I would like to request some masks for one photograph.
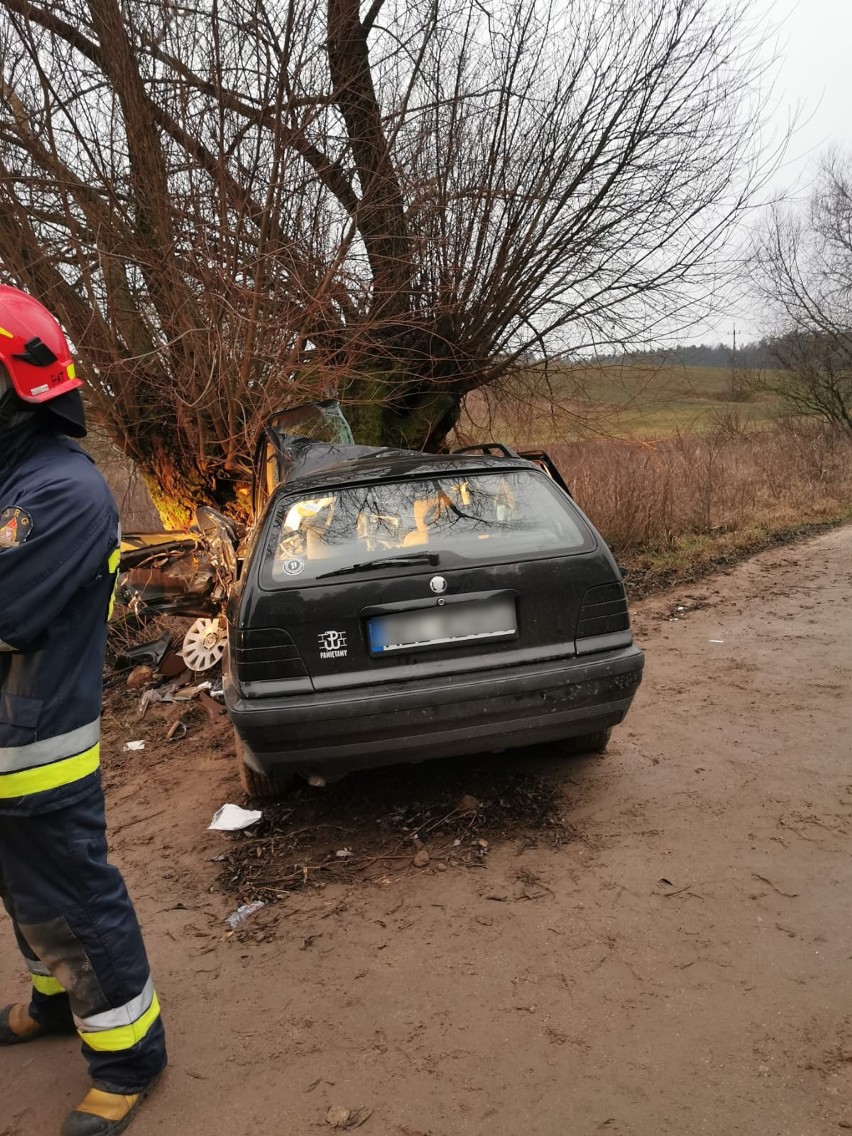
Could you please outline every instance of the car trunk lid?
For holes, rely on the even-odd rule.
[[[608,579],[620,588],[614,563],[572,502],[543,473],[514,470],[477,483],[467,476],[461,497],[456,476],[449,482],[409,485],[403,490],[358,486],[300,498],[286,495],[271,523],[250,604],[240,612],[241,649],[261,651],[250,646],[256,630],[267,646],[278,635],[288,639],[276,654],[287,655],[288,674],[296,668],[318,691],[513,665],[575,655],[577,628],[587,593]],[[358,541],[333,537],[342,513]],[[457,504],[441,520],[433,502],[443,494]],[[403,539],[399,518],[407,508],[412,529]],[[277,672],[272,660],[260,670],[273,683]]]

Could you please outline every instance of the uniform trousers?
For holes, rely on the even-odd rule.
[[[134,1094],[151,1084],[166,1066],[165,1036],[140,928],[120,871],[108,863],[103,791],[98,780],[82,799],[67,807],[35,816],[0,815],[0,896],[12,920],[17,942],[33,981],[29,1015],[48,1029],[76,1028],[95,1086],[108,1092]]]

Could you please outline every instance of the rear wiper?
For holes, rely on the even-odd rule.
[[[389,566],[415,564],[429,564],[435,566],[439,564],[439,557],[437,553],[431,552],[417,552],[404,555],[375,559],[347,566],[318,575],[317,580],[334,576]]]

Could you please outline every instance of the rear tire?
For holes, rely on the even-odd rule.
[[[296,776],[292,775],[284,778],[271,778],[264,774],[259,772],[247,764],[244,757],[245,748],[242,741],[235,730],[234,735],[236,756],[240,781],[245,792],[251,799],[259,801],[270,801],[275,800],[287,794],[294,786],[297,780]]]
[[[583,755],[602,754],[606,751],[612,732],[612,727],[604,730],[563,740],[559,744],[561,751],[567,755]]]

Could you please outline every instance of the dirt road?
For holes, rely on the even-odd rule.
[[[634,613],[638,636],[647,650],[647,676],[631,715],[604,758],[565,761],[542,751],[517,758],[562,786],[562,809],[575,837],[556,850],[546,839],[493,841],[480,863],[467,867],[412,867],[292,895],[254,918],[252,934],[229,936],[221,919],[237,902],[219,889],[217,856],[231,838],[204,831],[215,806],[239,796],[224,725],[216,748],[183,743],[124,755],[108,771],[114,854],[127,876],[142,916],[170,1037],[172,1064],[162,1088],[132,1129],[136,1136],[292,1136],[324,1131],[330,1105],[373,1110],[360,1131],[371,1136],[699,1136],[821,1136],[852,1128],[852,645],[852,527],[795,547],[763,554],[726,575],[641,604]],[[74,1042],[59,1040],[0,1053],[0,1136],[50,1136],[86,1085]],[[10,996],[25,993],[25,977],[6,934],[0,947],[0,987]],[[152,735],[156,720],[113,720],[112,739]],[[421,793],[426,775],[414,769],[410,792]]]

